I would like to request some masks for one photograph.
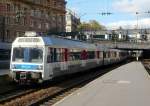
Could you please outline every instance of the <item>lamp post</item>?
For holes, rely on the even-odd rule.
[[[138,24],[139,16],[138,18],[139,12],[136,12],[137,23],[136,26],[137,31],[136,38],[136,46],[138,49],[138,29],[139,25],[138,27],[139,22]],[[137,49],[136,54],[136,60],[138,61],[139,60],[138,51]]]
[[[138,30],[139,24],[138,26],[139,22],[138,24],[139,16],[138,18],[139,12],[136,12],[136,16],[137,20],[136,27],[137,31],[136,38],[136,44],[138,41],[137,37],[138,35]]]
[[[139,16],[138,18],[139,12],[136,12],[137,23],[136,26],[138,30],[138,22]]]

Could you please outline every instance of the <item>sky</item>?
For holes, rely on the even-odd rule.
[[[82,22],[84,21],[88,22],[90,20],[96,20],[101,24],[105,26],[109,29],[116,29],[120,27],[125,28],[150,28],[150,13],[147,12],[150,11],[150,0],[66,0],[67,2],[67,8],[68,8],[75,12],[80,17]],[[110,15],[101,15],[102,12],[108,12],[113,13]],[[138,12],[138,14],[135,13]]]

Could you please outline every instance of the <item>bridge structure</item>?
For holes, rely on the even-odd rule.
[[[125,42],[127,41],[119,42],[105,41],[98,41],[94,43],[101,45],[103,48],[114,48],[118,49],[131,50],[150,50],[150,42]]]
[[[98,45],[100,45],[100,47],[104,49],[106,48],[119,49],[124,50],[128,50],[133,57],[134,58],[137,60],[139,60],[139,57],[146,58],[146,59],[150,59],[150,42],[119,42],[105,41],[100,41],[95,43]]]

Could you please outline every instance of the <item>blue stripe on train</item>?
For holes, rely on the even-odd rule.
[[[40,65],[33,65],[21,64],[15,64],[14,67],[15,65],[15,69],[19,69],[28,70],[37,70],[39,66]]]

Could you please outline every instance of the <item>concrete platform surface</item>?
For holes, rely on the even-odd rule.
[[[142,62],[131,62],[131,63],[124,65],[114,70],[95,80],[88,84],[82,88],[81,88],[70,95],[66,97],[62,100],[53,105],[54,106],[150,106],[150,78],[147,72],[141,63]]]
[[[0,69],[0,76],[6,75],[9,74],[9,69]]]

